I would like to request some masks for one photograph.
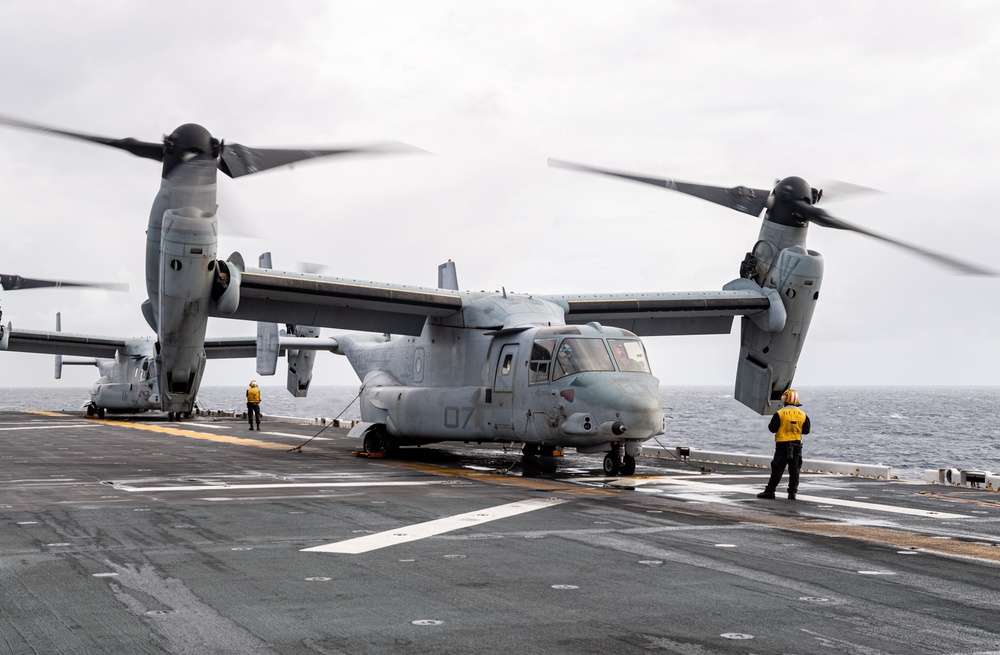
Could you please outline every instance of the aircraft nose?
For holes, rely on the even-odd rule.
[[[660,432],[663,424],[663,408],[657,380],[651,376],[644,376],[637,380],[635,375],[628,378],[615,380],[613,384],[606,385],[594,399],[597,404],[604,407],[610,416],[622,424],[630,438],[646,438]]]

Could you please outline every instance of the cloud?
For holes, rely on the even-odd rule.
[[[556,157],[695,182],[768,188],[777,177],[835,178],[880,189],[888,194],[827,207],[836,215],[898,238],[995,266],[999,234],[991,192],[1000,174],[995,71],[1000,45],[992,34],[1000,10],[988,3],[796,3],[784,0],[760,3],[384,2],[364,4],[306,1],[283,7],[220,2],[86,4],[20,3],[10,8],[0,29],[0,70],[6,85],[0,113],[102,135],[153,140],[182,123],[196,121],[227,141],[253,145],[327,145],[397,138],[435,153],[312,163],[220,184],[221,253],[239,248],[250,262],[264,248],[273,251],[277,267],[310,260],[330,264],[329,275],[432,286],[438,262],[455,259],[463,287],[548,292],[717,289],[738,274],[739,263],[756,238],[757,220],[663,190],[548,169],[545,160]],[[66,140],[4,129],[0,134],[0,208],[5,228],[0,258],[3,272],[131,282],[127,296],[2,294],[4,320],[43,330],[57,309],[75,332],[149,334],[137,308],[144,296],[143,229],[159,176],[154,162]],[[858,236],[813,228],[809,241],[828,261],[823,296],[800,362],[799,376],[811,384],[996,384],[999,308],[995,281],[972,280]],[[649,339],[655,371],[671,384],[731,384],[738,343],[731,337]],[[3,355],[0,386],[53,384],[45,357]],[[209,363],[206,384],[242,383],[253,363]],[[317,365],[317,383],[355,383],[344,360]],[[212,321],[211,334],[252,333],[253,325]],[[267,236],[257,241],[234,234],[245,216]],[[619,246],[612,233],[626,231],[633,245]]]

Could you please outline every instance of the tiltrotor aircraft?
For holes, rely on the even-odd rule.
[[[459,291],[453,264],[441,266],[437,289],[244,266],[237,252],[226,263],[214,260],[214,171],[222,146],[191,139],[179,128],[164,147],[164,194],[156,201],[150,228],[156,235],[156,284],[150,288],[150,300],[159,299],[160,317],[182,315],[186,302],[167,296],[173,281],[192,268],[209,271],[181,288],[203,290],[192,295],[199,314],[262,322],[336,328],[373,333],[337,335],[334,352],[345,355],[361,380],[361,422],[350,434],[363,437],[365,450],[388,452],[399,446],[443,441],[522,442],[525,453],[552,454],[568,446],[587,453],[605,453],[603,467],[607,475],[632,474],[642,442],[664,431],[663,405],[640,336],[729,333],[734,316],[742,316],[742,336],[734,397],[761,415],[774,411],[791,382],[819,293],[823,272],[822,257],[804,246],[809,222],[848,229],[898,243],[847,224],[814,207],[820,194],[799,178],[785,178],[770,192],[742,187],[726,189],[662,180],[652,181],[757,216],[766,209],[759,238],[742,265],[740,277],[715,291],[545,295]],[[901,244],[968,273],[993,274],[984,269]],[[186,388],[179,373],[189,360],[176,359],[167,380],[170,394]],[[170,199],[175,195],[210,195],[211,203],[194,198],[182,205]],[[174,145],[192,143],[188,168]],[[179,179],[167,170],[173,161],[183,174]]]
[[[87,415],[104,418],[106,412],[117,414],[132,414],[161,409],[160,378],[157,374],[156,339],[152,337],[118,337],[102,335],[64,333],[61,329],[61,315],[56,313],[56,331],[14,329],[12,324],[0,325],[0,350],[55,355],[55,379],[61,379],[62,365],[92,365],[98,368],[101,376],[90,388],[91,401],[87,406]],[[258,324],[257,337],[208,337],[203,341],[206,359],[257,357],[257,372],[263,375],[274,375],[279,356],[285,356],[288,362],[287,389],[295,397],[306,397],[311,382],[316,351],[333,349],[337,342],[319,337],[319,329],[290,326],[280,332],[277,324]],[[128,285],[40,280],[0,274],[4,290],[67,286],[124,290]],[[263,267],[270,267],[270,253],[265,253],[259,258]],[[64,360],[62,356],[80,356],[86,359]],[[203,360],[198,375],[200,380],[205,364]]]
[[[823,272],[823,257],[804,246],[809,222],[861,232],[905,247],[969,274],[995,275],[993,271],[892,240],[852,226],[815,207],[820,194],[799,178],[784,178],[770,192],[741,187],[726,189],[663,181],[663,185],[697,195],[753,215],[765,212],[758,240],[744,260],[740,277],[716,291],[546,295],[459,291],[454,263],[441,265],[437,289],[273,270],[243,269],[239,279],[239,305],[226,315],[239,319],[312,325],[377,333],[337,335],[334,352],[345,355],[361,380],[361,422],[350,434],[363,437],[365,450],[387,452],[401,446],[443,441],[522,442],[526,454],[551,454],[568,446],[585,453],[604,453],[605,474],[632,474],[642,442],[664,431],[664,417],[656,379],[652,374],[640,336],[728,333],[735,315],[744,317],[734,396],[759,414],[775,412],[791,382],[819,295]]]
[[[239,306],[240,272],[246,267],[238,253],[224,261],[217,256],[218,234],[216,192],[218,171],[235,178],[310,159],[348,154],[397,152],[405,150],[402,144],[389,143],[337,149],[262,149],[227,143],[213,137],[204,127],[196,124],[181,125],[159,143],[138,141],[132,138],[114,139],[58,129],[11,118],[0,117],[0,124],[73,138],[125,150],[135,155],[162,162],[161,186],[150,211],[146,233],[146,286],[148,298],[142,305],[143,316],[155,333],[155,370],[159,378],[161,409],[174,417],[184,416],[192,410],[206,359],[205,338],[209,314],[228,316]],[[314,329],[295,327],[292,332],[314,333]]]
[[[104,419],[105,413],[120,414],[134,414],[161,409],[159,377],[156,373],[155,337],[115,337],[102,335],[65,333],[61,331],[61,316],[56,314],[56,331],[27,330],[15,329],[9,322],[6,327],[0,326],[0,350],[55,355],[55,378],[60,380],[63,365],[92,365],[98,368],[101,377],[91,386],[87,415]],[[287,389],[295,397],[305,396],[311,381],[313,361],[317,350],[330,350],[337,342],[316,335],[296,336],[278,332],[278,325],[260,327],[259,332],[267,334],[272,355],[264,365],[273,374],[278,356],[285,355],[288,361]],[[207,359],[258,357],[258,337],[207,337],[203,343]],[[66,355],[85,357],[81,359],[63,360]]]

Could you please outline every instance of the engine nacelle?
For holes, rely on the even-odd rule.
[[[217,221],[215,214],[192,207],[165,211],[162,222],[159,288],[158,335],[160,348],[157,366],[163,378],[160,389],[164,401],[162,410],[172,412],[188,412],[192,409],[203,372],[206,357],[203,347],[209,312],[209,304],[216,271]]]
[[[736,399],[760,414],[770,414],[781,407],[780,398],[783,392],[791,386],[797,364],[819,295],[823,272],[822,255],[795,244],[777,252],[765,274],[756,281],[747,279],[745,283],[754,284],[761,282],[761,288],[774,303],[779,296],[786,318],[780,328],[777,316],[781,312],[769,312],[769,317],[743,317],[741,325],[741,343],[734,395]]]
[[[313,368],[317,354],[316,350],[298,349],[286,351],[287,365],[287,390],[295,397],[306,397],[312,377]],[[320,333],[319,327],[297,326],[292,326],[292,336],[303,337],[318,337]]]

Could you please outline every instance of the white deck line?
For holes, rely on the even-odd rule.
[[[925,510],[901,506],[827,497],[798,493],[796,501],[785,502],[809,502],[889,513],[945,519],[957,519],[974,518],[967,515]],[[735,493],[754,496],[762,490],[759,486],[752,487],[740,485],[724,485],[705,482],[664,477],[628,479],[628,484],[634,486],[667,485],[691,492],[710,492],[714,494]],[[772,501],[761,501],[763,507],[764,503]],[[779,500],[783,497],[778,495]]]
[[[674,460],[682,459],[679,454],[682,448],[689,453],[682,461],[710,463],[769,469],[773,454],[764,455],[710,451],[678,446],[665,446],[645,445],[642,451],[643,456]],[[887,465],[829,461],[825,460],[803,459],[801,471],[805,473],[828,473],[875,479],[891,479],[891,467]]]
[[[536,498],[506,504],[498,506],[434,520],[380,533],[319,546],[302,549],[302,552],[317,552],[357,554],[413,541],[468,527],[485,523],[560,504],[567,500],[554,498]]]

